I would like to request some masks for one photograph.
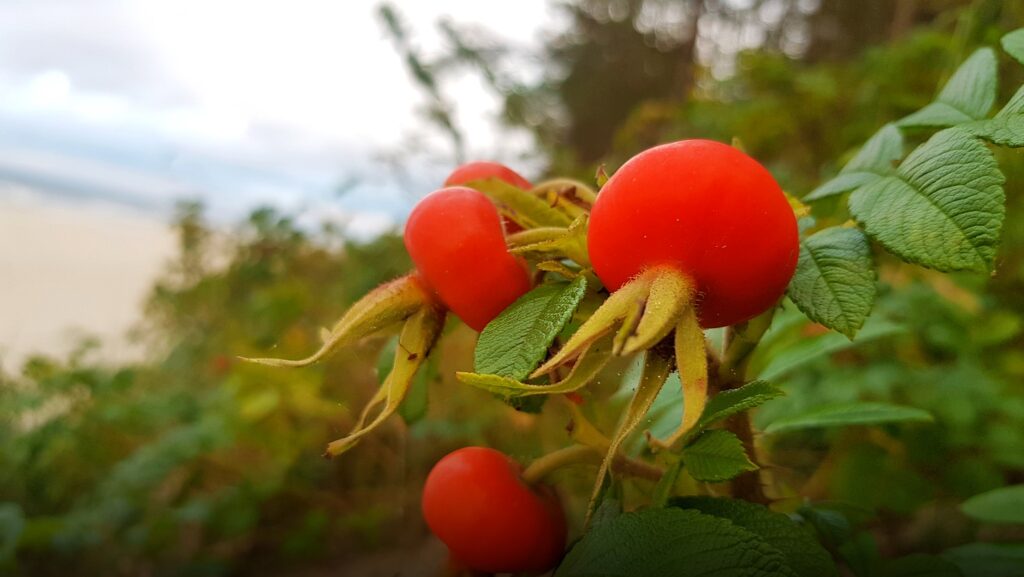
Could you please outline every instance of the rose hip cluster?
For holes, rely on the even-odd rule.
[[[589,202],[573,204],[565,219],[586,228],[586,254],[575,263],[583,273],[594,274],[611,296],[532,376],[541,376],[584,355],[594,343],[613,334],[615,355],[647,350],[675,332],[675,362],[684,384],[684,422],[665,446],[674,446],[694,425],[707,397],[702,328],[739,324],[771,308],[779,301],[797,265],[798,237],[795,215],[784,193],[766,169],[735,147],[707,140],[687,140],[647,149],[624,164]],[[417,370],[436,342],[449,311],[478,332],[532,287],[527,261],[508,250],[513,237],[543,232],[476,185],[497,180],[522,195],[540,195],[540,189],[509,168],[496,163],[476,162],[459,167],[446,180],[445,187],[424,197],[410,213],[403,240],[415,266],[413,273],[379,287],[355,304],[325,337],[322,349],[300,361],[249,359],[276,366],[304,366],[386,327],[402,323],[393,369],[360,417],[352,434],[328,445],[328,455],[339,455],[395,411]],[[491,572],[545,571],[555,566],[563,554],[567,528],[560,502],[551,488],[524,480],[520,466],[496,450],[472,447],[455,451],[438,462],[425,483],[422,505],[426,522],[460,565],[473,570]],[[629,431],[619,430],[617,440]]]

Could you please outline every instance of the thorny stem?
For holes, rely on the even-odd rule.
[[[771,502],[764,492],[759,470],[745,472],[732,480],[732,489],[735,496],[755,503],[766,504]],[[761,465],[757,456],[750,419],[748,412],[741,412],[729,418],[726,422],[726,428],[735,434],[741,441],[745,450],[753,462],[760,467]]]
[[[540,481],[556,470],[567,466],[582,463],[592,463],[599,464],[603,455],[597,448],[585,445],[577,444],[554,451],[536,459],[523,471],[522,478],[529,484],[534,484]],[[612,462],[612,469],[618,473],[654,481],[659,480],[664,472],[661,468],[647,463],[618,454]]]
[[[728,329],[725,341],[725,351],[717,371],[710,372],[711,386],[716,391],[732,389],[741,386],[745,383],[749,363],[753,352],[771,324],[777,306],[749,321]],[[752,502],[765,504],[770,501],[764,493],[759,469],[739,475],[732,482],[732,490],[735,496]],[[734,415],[726,420],[726,428],[738,437],[751,460],[760,466],[755,447],[749,412],[744,411]]]

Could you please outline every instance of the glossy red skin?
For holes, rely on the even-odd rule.
[[[421,277],[431,288],[443,304],[470,327],[479,332],[497,315],[530,289],[530,279],[523,261],[508,252],[498,212],[489,199],[481,193],[465,187],[450,187],[433,192],[422,199],[413,210],[407,222],[404,235],[405,245]]]
[[[557,497],[549,487],[530,487],[521,478],[521,466],[497,450],[479,447],[467,447],[453,452],[441,459],[429,474],[423,491],[422,508],[425,519],[432,532],[447,545],[453,557],[469,568],[480,571],[496,573],[535,571],[540,572],[553,568],[563,556],[566,539],[566,524],[563,510]]]
[[[732,146],[708,140],[688,140],[658,146],[638,154],[619,169],[602,188],[591,213],[588,236],[589,254],[596,273],[609,290],[614,290],[644,270],[655,265],[673,265],[689,276],[698,286],[697,304],[702,326],[708,328],[732,325],[749,319],[773,306],[784,292],[794,272],[799,252],[797,222],[785,195],[770,173],[756,161]]]
[[[497,178],[507,183],[525,190],[533,188],[532,183],[511,169],[499,163],[482,161],[463,164],[458,167],[449,175],[444,184],[448,186],[463,185],[472,181],[490,178]]]
[[[458,167],[449,175],[444,184],[448,186],[463,185],[476,180],[481,180],[489,178],[496,178],[524,190],[533,189],[532,183],[511,169],[499,163],[483,161],[478,161],[464,164]],[[508,234],[524,230],[521,226],[513,221],[503,217],[502,221]]]

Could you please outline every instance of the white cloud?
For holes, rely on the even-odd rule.
[[[380,150],[394,147],[422,122],[415,111],[421,98],[377,20],[375,0],[308,0],[252,2],[243,0],[93,1],[34,0],[0,3],[0,122],[0,146],[29,148],[15,153],[9,164],[44,155],[46,163],[35,162],[36,179],[69,181],[81,176],[84,189],[109,181],[116,195],[129,194],[134,186],[142,199],[179,189],[206,197],[213,206],[238,206],[238,200],[294,204],[304,198],[329,196],[333,185],[355,174],[373,194],[352,194],[337,200],[347,209],[371,210],[375,198],[394,219],[403,216],[396,198],[409,198],[374,157]],[[440,0],[398,3],[420,47],[435,51],[441,40],[433,24],[443,15],[488,27],[518,43],[532,42],[548,15],[545,0],[502,3]],[[487,154],[522,150],[529,142],[503,135],[493,117],[500,105],[476,78],[459,78],[449,87],[472,151]],[[429,167],[413,175],[413,197],[428,191],[439,178]],[[127,170],[123,181],[106,177]],[[161,190],[154,182],[172,183]]]

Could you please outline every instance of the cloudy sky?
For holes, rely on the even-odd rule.
[[[78,329],[106,337],[120,333],[138,314],[138,307],[156,273],[175,248],[165,226],[176,198],[202,198],[214,222],[232,223],[260,203],[278,206],[313,224],[326,220],[345,224],[353,235],[366,236],[400,224],[414,198],[436,187],[450,166],[429,164],[399,180],[379,160],[381,153],[395,150],[408,135],[424,130],[416,109],[423,103],[376,17],[377,1],[365,0],[0,0],[0,361],[17,359],[29,350],[59,350]],[[534,47],[554,16],[546,0],[499,2],[434,0],[395,2],[414,34],[414,44],[429,52],[441,46],[434,23],[440,18],[487,27],[516,45]],[[475,80],[467,76],[447,88],[458,93],[458,116],[473,156],[513,159],[528,146],[527,140],[499,134],[494,115],[499,103]],[[342,182],[356,183],[342,196],[336,192]]]
[[[415,112],[420,99],[376,17],[376,2],[368,0],[302,0],[280,1],[217,0],[0,0],[0,179],[71,198],[99,198],[144,209],[166,209],[178,196],[204,197],[214,214],[237,218],[256,203],[269,202],[290,208],[314,206],[318,211],[359,213],[354,232],[368,232],[401,215],[407,201],[375,160],[381,151],[393,149],[422,123]],[[440,44],[434,24],[441,17],[488,26],[517,44],[534,44],[551,13],[545,1],[488,2],[437,0],[395,3],[415,33],[415,42],[429,52]],[[492,155],[514,155],[496,144],[495,100],[477,83],[468,78],[458,83],[460,120],[466,127],[471,151]],[[430,187],[443,174],[442,167],[429,167],[403,186]],[[356,189],[339,199],[333,193],[339,183],[358,177]]]

